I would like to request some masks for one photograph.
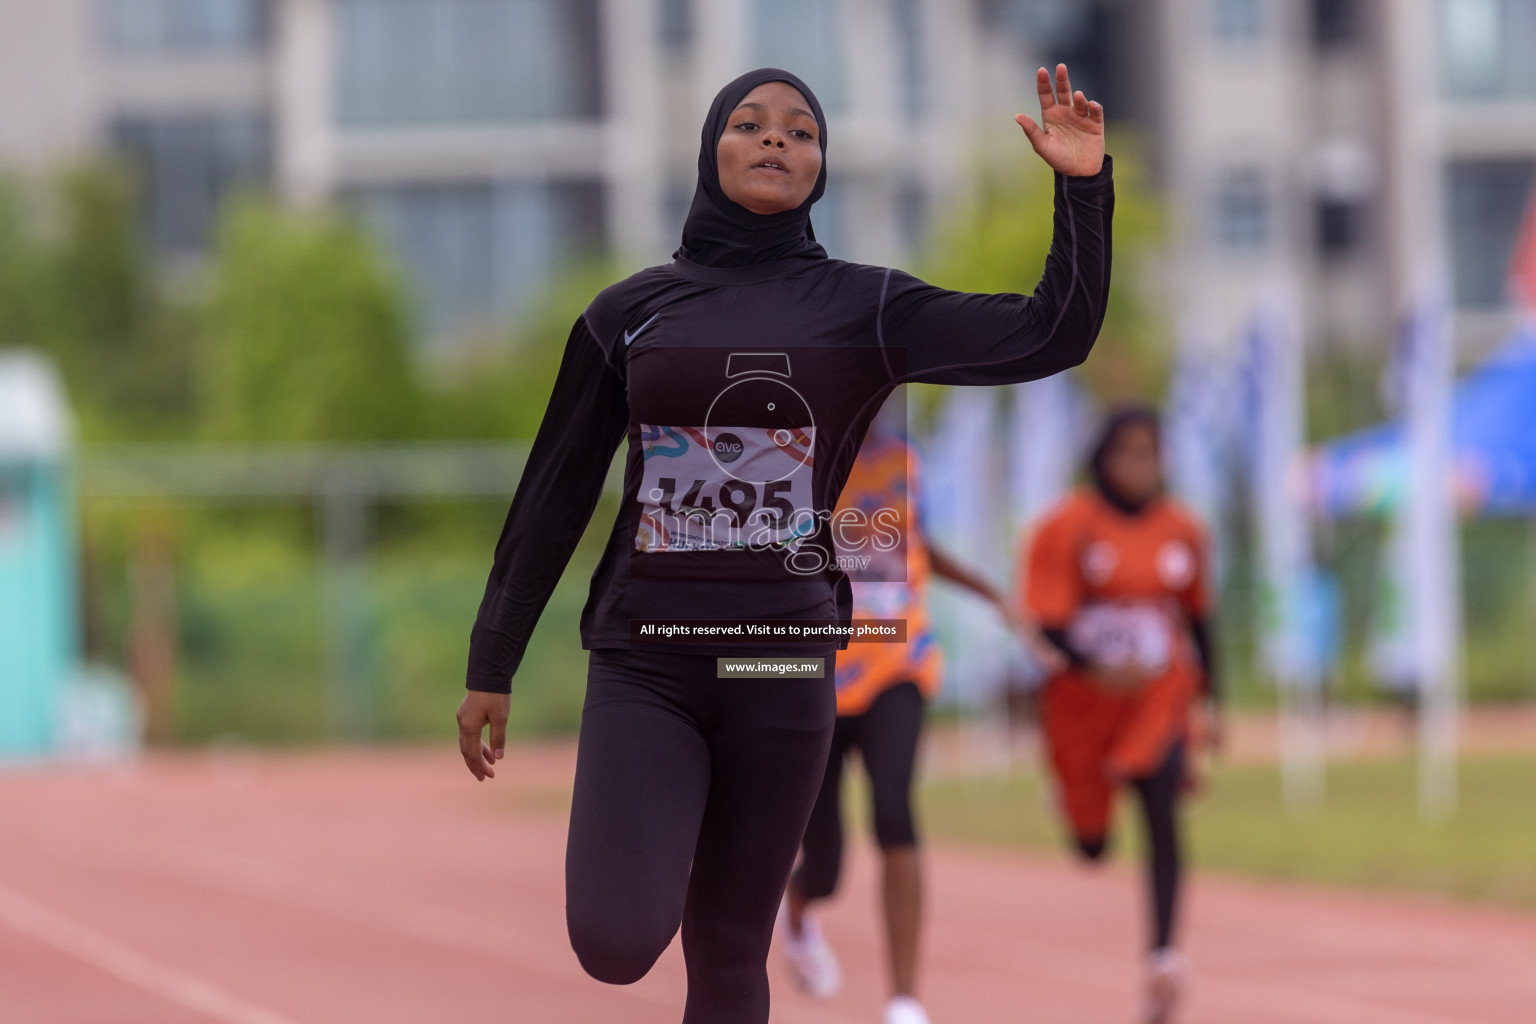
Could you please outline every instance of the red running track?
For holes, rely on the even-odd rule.
[[[440,751],[154,756],[126,769],[11,770],[0,775],[0,1021],[4,1024],[431,1024],[456,1021],[668,1024],[679,1020],[684,978],[676,944],[642,983],[622,989],[586,979],[565,941],[563,921],[563,792],[572,766],[568,747],[516,750],[491,783],[475,784],[450,746]],[[1194,973],[1185,1024],[1516,1024],[1536,1020],[1536,918],[1429,903],[1201,878],[1193,884],[1185,926]],[[1091,874],[1058,859],[942,848],[930,851],[930,915],[923,993],[936,1024],[1099,1024],[1132,1020],[1141,918],[1137,879],[1123,868]],[[883,985],[872,859],[861,842],[826,926],[849,975],[845,993],[818,1003],[788,989],[775,962],[774,1020],[786,1024],[855,1024],[878,1021]]]

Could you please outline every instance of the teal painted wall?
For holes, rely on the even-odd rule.
[[[74,664],[78,643],[75,588],[74,523],[69,485],[63,466],[26,463],[0,463],[0,759],[34,756],[52,753],[56,741],[61,693]]]

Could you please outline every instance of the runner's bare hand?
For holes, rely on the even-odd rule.
[[[494,763],[505,756],[506,730],[510,709],[510,695],[468,689],[457,713],[460,751],[470,772],[480,781],[495,777]],[[482,737],[485,726],[490,728],[489,743]]]
[[[1104,109],[1097,101],[1089,101],[1082,92],[1072,90],[1066,64],[1057,64],[1053,81],[1050,73],[1042,66],[1036,75],[1041,111],[1039,124],[1024,113],[1015,117],[1035,151],[1052,169],[1064,175],[1094,175],[1101,169],[1104,156]]]
[[[1033,617],[1019,611],[1005,600],[999,600],[996,606],[1007,626],[1020,638],[1030,655],[1048,675],[1054,675],[1066,669],[1069,663],[1064,653],[1046,637]]]

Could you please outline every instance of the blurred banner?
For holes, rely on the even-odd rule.
[[[1526,518],[1536,511],[1536,324],[1527,324],[1501,345],[1496,352],[1457,384],[1449,398],[1451,459],[1445,468],[1459,511],[1468,516]],[[1398,515],[1410,493],[1410,442],[1403,421],[1394,421],[1322,444],[1312,459],[1311,486],[1317,513],[1326,516]],[[1399,410],[1407,407],[1404,347],[1400,346],[1385,384]]]
[[[1297,320],[1294,294],[1281,286],[1256,303],[1248,328],[1245,373],[1249,403],[1249,460],[1251,497],[1259,535],[1260,617],[1261,654],[1268,673],[1282,689],[1311,689],[1321,685],[1321,665],[1305,628],[1305,607],[1312,584],[1311,530],[1305,494],[1303,447],[1305,428],[1304,351]]]
[[[1070,371],[1008,387],[1007,477],[1009,502],[1003,556],[1016,573],[1019,566],[1019,551],[1035,521],[1070,492],[1087,443],[1094,433],[1095,405]],[[1020,692],[1034,690],[1044,679],[1046,674],[1022,643],[1007,644],[1007,673],[1009,689]],[[1022,586],[1021,578],[1008,581],[1016,589]]]
[[[1003,478],[993,389],[960,387],[948,390],[932,437],[927,446],[929,528],[935,546],[988,578],[995,586],[1007,587],[1004,571],[1012,562],[1006,551],[998,511],[1004,507],[997,483]],[[1005,680],[1009,634],[990,609],[984,609],[976,596],[951,588],[936,588],[933,596],[934,616],[945,652],[945,692],[950,700],[970,711],[989,706]]]
[[[1164,458],[1170,489],[1194,511],[1208,527],[1213,553],[1212,592],[1220,594],[1225,577],[1229,540],[1229,514],[1233,493],[1232,448],[1240,413],[1237,368],[1233,360],[1221,354],[1214,331],[1187,318],[1181,323],[1176,360],[1167,396],[1163,440]]]
[[[1084,452],[1085,440],[1092,435],[1092,404],[1070,372],[1009,386],[1008,472],[1009,508],[1008,535],[1014,538],[1068,493]]]
[[[1322,797],[1324,744],[1321,698],[1323,675],[1316,626],[1316,582],[1312,564],[1312,540],[1304,486],[1303,444],[1305,431],[1304,344],[1299,331],[1295,292],[1287,284],[1278,282],[1254,304],[1246,336],[1245,377],[1250,419],[1249,461],[1252,502],[1258,535],[1259,617],[1260,654],[1267,673],[1277,686],[1281,713],[1281,755],[1286,799],[1293,807],[1315,805]]]

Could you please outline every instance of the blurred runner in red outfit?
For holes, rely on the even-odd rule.
[[[1207,542],[1204,528],[1191,511],[1163,494],[1159,421],[1152,410],[1132,407],[1109,418],[1089,462],[1090,484],[1069,496],[1039,522],[1022,549],[1019,564],[1024,604],[1069,663],[1046,681],[1041,698],[1041,716],[1058,803],[1082,858],[1098,862],[1109,844],[1115,794],[1122,785],[1136,793],[1145,824],[1152,923],[1144,1022],[1162,1024],[1171,1020],[1184,968],[1172,942],[1182,864],[1178,814],[1181,793],[1191,788],[1186,766],[1196,730],[1212,745],[1218,740],[1211,653]],[[1190,715],[1193,708],[1204,706],[1205,715]]]

